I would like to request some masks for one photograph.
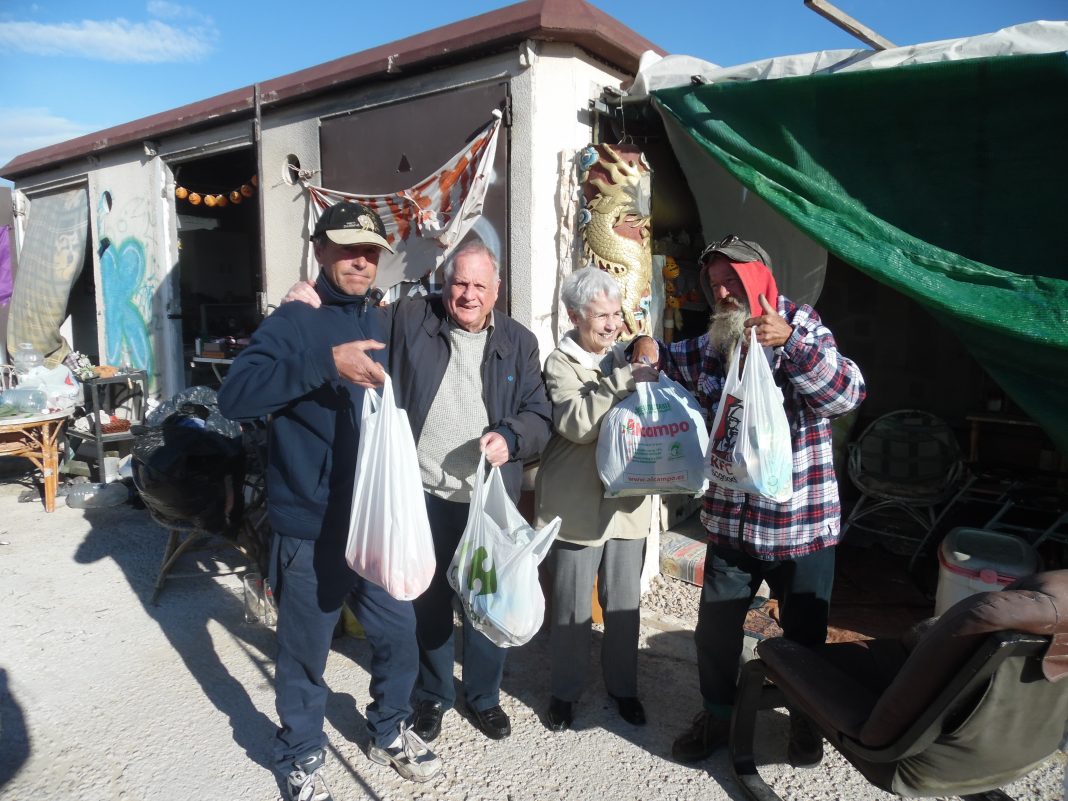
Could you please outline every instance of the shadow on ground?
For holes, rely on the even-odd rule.
[[[84,510],[92,528],[76,551],[75,560],[86,565],[106,558],[116,561],[148,616],[153,619],[213,706],[228,719],[235,740],[253,762],[270,769],[269,747],[275,724],[253,705],[244,686],[234,678],[218,656],[207,627],[212,621],[224,627],[268,682],[273,681],[274,636],[271,630],[245,623],[242,598],[216,581],[193,578],[169,578],[156,604],[149,603],[168,534],[145,513],[124,505],[118,507]],[[207,550],[191,551],[176,568],[176,572],[206,573],[210,571],[244,569],[246,559],[223,541],[211,541]]]

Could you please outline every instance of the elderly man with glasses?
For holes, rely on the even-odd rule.
[[[840,538],[840,507],[833,463],[830,419],[854,410],[865,397],[865,385],[857,365],[839,353],[834,337],[811,306],[796,304],[778,293],[768,254],[759,244],[731,235],[705,249],[700,258],[700,283],[713,312],[707,332],[695,338],[666,345],[645,337],[635,340],[631,361],[647,359],[694,393],[711,424],[719,407],[728,367],[741,337],[744,358],[759,354],[746,354],[751,328],[771,360],[775,381],[782,390],[791,432],[793,456],[793,497],[782,503],[712,484],[705,495],[701,519],[708,535],[703,587],[695,636],[703,707],[689,729],[675,740],[672,751],[675,760],[687,763],[701,761],[726,743],[744,637],[743,621],[762,581],[766,580],[779,602],[784,636],[809,647],[825,642],[834,567],[834,547]],[[790,762],[796,766],[811,766],[822,758],[822,742],[802,717],[791,713]]]

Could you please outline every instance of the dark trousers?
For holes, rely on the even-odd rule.
[[[825,643],[835,561],[834,548],[825,548],[795,559],[764,561],[735,550],[709,544],[706,553],[703,588],[695,634],[701,694],[707,708],[727,707],[733,704],[743,644],[745,616],[762,580],[766,580],[779,603],[781,624],[786,637],[803,645],[812,646]]]
[[[345,596],[364,629],[372,649],[370,692],[372,701],[366,709],[367,727],[373,741],[380,746],[388,745],[397,737],[399,724],[411,716],[410,698],[418,667],[418,651],[415,638],[415,618],[411,602],[397,600],[380,587],[350,571],[344,557],[344,537],[311,541],[275,534],[272,545],[271,580],[278,606],[277,637],[278,652],[275,679],[277,711],[281,725],[274,743],[274,763],[281,774],[289,773],[291,763],[326,745],[323,724],[328,691],[323,676],[334,631]]]
[[[469,504],[447,501],[425,493],[428,516],[434,540],[436,560],[435,574],[429,588],[414,601],[419,652],[419,674],[413,697],[417,701],[439,701],[446,710],[455,704],[455,692],[453,676],[454,651],[453,638],[453,602],[456,596],[445,576],[467,522]],[[462,636],[462,683],[467,704],[477,711],[483,711],[499,704],[499,690],[502,678],[506,653],[474,628],[464,613]]]
[[[604,612],[604,632],[601,648],[601,664],[605,687],[609,694],[618,697],[637,697],[638,650],[640,629],[640,587],[646,540],[642,539],[610,539],[599,545],[585,546],[559,541],[554,544],[548,558],[553,576],[552,600],[550,612],[551,694],[558,699],[573,702],[578,700],[584,689],[591,647],[592,593],[596,578],[600,604]]]

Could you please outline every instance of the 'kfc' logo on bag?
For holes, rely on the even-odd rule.
[[[721,402],[724,406],[719,424],[712,437],[713,444],[712,449],[722,453],[730,453],[734,448],[738,437],[744,405],[742,400],[730,394],[725,394]]]

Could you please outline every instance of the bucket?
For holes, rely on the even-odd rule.
[[[973,528],[960,527],[948,532],[939,549],[939,578],[936,596],[935,614],[939,616],[959,601],[976,593],[1000,590],[1017,579],[1035,572],[1040,568],[1038,552],[1028,543],[1016,535]]]

